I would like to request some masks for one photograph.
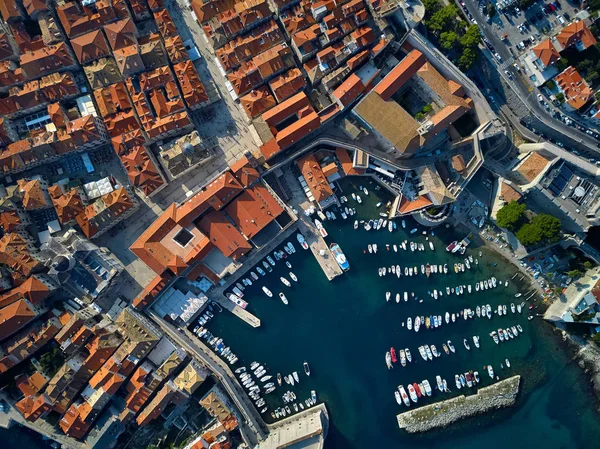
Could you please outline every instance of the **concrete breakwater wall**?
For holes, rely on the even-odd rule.
[[[521,376],[517,375],[498,382],[490,386],[479,389],[477,394],[468,396],[463,395],[405,412],[397,415],[398,426],[410,433],[425,432],[437,428],[445,427],[461,419],[485,413],[491,410],[513,406],[518,395]]]

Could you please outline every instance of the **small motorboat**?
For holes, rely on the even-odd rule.
[[[468,343],[467,339],[464,339],[463,341],[464,345],[467,350],[470,350],[470,345]]]
[[[310,368],[307,362],[304,362],[303,365],[305,373],[308,376],[310,376],[311,373]]]
[[[280,291],[279,296],[282,302],[286,305],[288,305],[288,301],[284,293]]]
[[[289,275],[291,279],[295,282],[298,282],[298,278],[297,277],[293,272],[289,272]]]
[[[265,294],[269,297],[272,297],[273,295],[272,293],[267,287],[263,286],[262,289]]]
[[[285,278],[284,277],[280,277],[281,282],[288,287],[291,287],[291,283]]]

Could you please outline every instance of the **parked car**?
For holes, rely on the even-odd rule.
[[[512,74],[507,70],[504,71],[504,72],[509,79],[512,80],[513,78]]]

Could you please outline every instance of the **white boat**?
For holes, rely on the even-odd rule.
[[[487,365],[487,370],[490,377],[490,378],[494,379],[494,374],[493,367],[491,365]]]
[[[455,383],[457,387],[457,389],[461,389],[462,387],[462,383],[461,385],[460,379],[458,375],[455,375]]]
[[[407,328],[408,330],[412,330],[412,319],[410,316],[407,320]]]
[[[389,351],[387,351],[385,357],[386,364],[388,368],[389,369],[393,368],[391,355]]]
[[[288,304],[288,301],[284,293],[280,291],[279,296],[282,302],[286,305]]]
[[[427,396],[431,396],[432,394],[432,390],[430,385],[427,379],[426,379],[422,381],[422,383],[425,389]]]
[[[394,392],[396,401],[399,405],[402,405],[402,402],[400,394],[398,390],[397,390]]]
[[[412,362],[412,356],[410,351],[409,348],[406,348],[405,350],[405,354],[406,358],[408,361],[408,362]]]
[[[407,386],[410,398],[414,403],[417,403],[418,399],[416,392],[416,391],[413,386],[414,385],[408,384],[408,386]]]
[[[446,312],[445,315],[445,319],[447,325],[450,321],[450,316],[449,312]]]
[[[410,401],[405,389],[404,388],[401,384],[398,388],[398,392],[399,391],[404,404],[408,407],[410,406]]]
[[[478,336],[473,336],[472,338],[475,346],[476,348],[480,348],[480,340]]]
[[[327,232],[320,221],[315,219],[315,225],[322,237],[325,238],[329,235],[328,234]]]
[[[505,359],[505,363],[508,368],[509,368],[511,367],[510,362],[508,359]]]
[[[430,240],[429,242],[429,246],[432,251],[435,251],[435,248],[432,242]]]
[[[293,374],[293,377],[296,383],[299,383],[299,377],[297,372],[295,371],[291,374]]]
[[[390,300],[391,296],[391,292],[387,291],[385,296],[386,298],[386,302]]]
[[[404,301],[407,302],[408,300],[408,292],[404,292]]]
[[[423,360],[427,361],[428,360],[426,351],[424,346],[419,346],[419,348],[418,349],[420,354],[423,359]]]
[[[337,263],[343,271],[348,271],[350,267],[350,266],[345,256],[340,247],[337,243],[333,243],[330,245],[330,249]]]
[[[395,296],[396,302],[397,303],[401,302],[400,301],[400,294],[398,293],[396,293],[396,298]]]
[[[369,193],[366,187],[363,187],[362,190],[367,197],[369,194]]]
[[[280,277],[281,282],[288,287],[291,287],[291,283],[285,278],[284,277]]]
[[[470,345],[468,343],[467,339],[463,339],[463,341],[464,345],[467,350],[470,350]]]
[[[273,295],[272,293],[267,287],[263,286],[262,289],[265,294],[269,297],[272,297]]]
[[[310,368],[307,362],[303,362],[303,365],[305,373],[308,376],[310,376],[311,373]]]
[[[358,220],[355,220],[354,223],[353,227],[355,230],[358,229]]]
[[[418,332],[420,328],[421,323],[421,319],[420,317],[416,317],[414,325],[415,332]]]

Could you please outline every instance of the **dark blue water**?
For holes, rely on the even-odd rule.
[[[588,381],[577,366],[569,363],[569,356],[550,326],[538,319],[527,321],[527,303],[522,314],[465,321],[461,318],[438,329],[422,329],[418,334],[402,326],[409,316],[450,313],[488,303],[495,309],[500,304],[522,301],[514,293],[530,291],[530,287],[510,281],[510,286],[433,300],[427,293],[435,288],[445,291],[445,286],[466,285],[493,276],[503,281],[512,277],[516,269],[475,241],[467,251],[481,262],[466,273],[412,277],[378,276],[376,268],[393,264],[412,266],[428,262],[439,264],[461,262],[463,258],[443,251],[447,243],[465,236],[464,231],[439,228],[428,238],[434,242],[436,252],[395,252],[385,250],[385,244],[399,243],[406,239],[427,243],[422,233],[407,234],[416,224],[411,219],[404,231],[399,225],[397,232],[353,230],[352,220],[325,223],[329,234],[327,241],[340,243],[351,265],[350,271],[331,282],[327,281],[311,252],[300,249],[288,259],[301,283],[286,288],[278,279],[290,271],[279,261],[275,270],[244,291],[250,310],[262,320],[262,327],[253,329],[230,314],[218,314],[209,326],[210,331],[223,338],[241,360],[236,366],[248,365],[255,360],[268,367],[269,374],[299,372],[301,384],[291,388],[285,384],[267,398],[271,410],[282,405],[281,394],[292,389],[302,401],[315,389],[330,411],[331,425],[326,447],[331,449],[405,446],[425,448],[537,447],[541,442],[547,449],[600,447],[600,427]],[[421,435],[410,435],[397,428],[396,415],[406,409],[396,404],[393,394],[397,385],[428,380],[435,388],[435,376],[440,375],[448,381],[452,394],[434,392],[433,398],[420,400],[419,405],[455,396],[454,374],[478,369],[484,386],[492,383],[484,368],[491,363],[500,379],[516,374],[522,374],[522,389],[517,406],[460,422],[450,428]],[[441,344],[450,338],[457,352],[425,363],[416,349],[422,344],[435,344],[441,352]],[[392,371],[385,367],[384,354],[390,347],[411,349],[414,362],[403,369],[398,362]],[[494,329],[520,324],[526,333],[513,340],[496,345],[488,335]],[[349,201],[362,218],[374,218],[379,214],[374,204],[380,200],[370,184],[371,195],[362,205]],[[398,303],[385,301],[385,291],[413,293],[424,300]],[[482,348],[468,351],[463,347],[462,339],[480,335]],[[380,255],[364,254],[368,243],[379,243]],[[342,185],[349,198],[353,183],[367,181],[343,179]],[[302,363],[307,360],[313,373],[309,379],[303,374]],[[285,307],[277,297],[280,291],[284,291],[291,304]],[[269,299],[260,289],[265,284],[275,295]],[[500,369],[506,357],[511,360],[511,368]]]

